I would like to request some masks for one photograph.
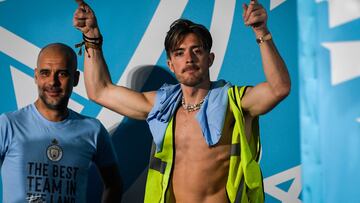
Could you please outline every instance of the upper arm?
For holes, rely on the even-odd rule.
[[[104,186],[103,194],[102,198],[102,202],[121,202],[122,192],[122,185],[121,178],[117,164],[113,164],[113,165],[103,167],[99,167],[98,169],[100,173]]]
[[[107,108],[116,112],[122,115],[136,119],[145,120],[148,114],[151,110],[154,104],[156,96],[156,92],[155,91],[140,93],[142,92],[137,92],[128,88],[111,84],[110,84],[99,94],[98,98],[91,98],[96,102]]]
[[[267,82],[264,82],[259,84],[254,87],[248,87],[246,90],[245,94],[242,99],[241,103],[243,110],[247,113],[252,116],[256,116],[267,113],[268,112],[274,108],[277,104],[287,96],[288,92],[283,94],[279,94],[273,90],[272,90],[270,86]]]
[[[100,167],[98,168],[102,179],[104,184],[105,188],[114,187],[114,186],[119,187],[120,187],[121,190],[121,180],[118,166],[116,165],[118,164],[112,164],[112,165]],[[118,191],[120,192],[122,191]]]
[[[104,186],[103,198],[103,202],[120,202],[121,198],[122,190],[122,186],[120,173],[118,168],[118,164],[115,152],[109,135],[106,129],[100,123],[100,131],[97,138],[97,142],[96,153],[94,158],[94,162],[96,165],[101,176]]]
[[[10,122],[6,115],[5,114],[1,114],[0,117],[0,159],[2,159],[5,154],[8,147],[11,141],[12,135],[12,129],[10,126]]]

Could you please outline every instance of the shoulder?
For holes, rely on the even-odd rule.
[[[181,87],[180,84],[174,84],[176,85],[170,84],[165,83],[163,86],[156,91],[156,103],[160,103],[160,104],[164,103],[167,99],[171,98],[175,95],[176,95],[181,91]]]
[[[102,126],[101,121],[96,118],[92,117],[82,114],[78,113],[71,109],[69,109],[70,116],[69,119],[70,119],[78,125],[81,126],[83,126],[90,129],[94,130],[95,129],[100,129]]]
[[[234,94],[236,89],[237,89],[237,95],[238,93],[241,98],[242,98],[247,94],[250,92],[253,87],[254,86],[246,85],[232,85],[230,89],[228,90],[230,91],[234,91]]]
[[[21,120],[25,120],[24,119],[32,114],[31,105],[29,105],[17,110],[11,112],[7,112],[0,115],[0,121],[1,123],[5,122],[9,123]]]
[[[157,90],[157,93],[161,93],[170,94],[177,90],[179,90],[181,88],[180,84],[169,84],[165,83],[164,85]]]
[[[0,115],[0,126],[8,125],[10,122],[10,120],[8,114],[10,113],[4,113]]]

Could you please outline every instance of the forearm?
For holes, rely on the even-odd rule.
[[[270,33],[267,27],[267,15],[266,11],[261,4],[258,3],[257,0],[251,0],[249,6],[245,4],[243,5],[244,11],[244,22],[247,26],[251,26],[257,39],[263,38],[258,41],[261,55],[263,68],[266,79],[266,81],[257,85],[253,88],[247,90],[242,100],[242,106],[244,110],[248,112],[250,116],[255,116],[263,114],[269,111],[273,108],[290,93],[290,78],[286,66],[269,34]]]
[[[115,203],[120,203],[121,201],[122,194],[121,193],[121,189],[113,188],[104,188],[104,190],[102,196],[102,203],[112,203],[117,202]]]
[[[285,64],[276,47],[273,40],[271,39],[263,42],[259,44],[261,55],[263,68],[266,79],[266,81],[274,94],[278,97],[285,97],[289,93],[291,84],[289,74]],[[265,35],[269,31],[264,31],[266,32],[256,33],[256,37],[258,38]]]
[[[122,86],[118,86],[113,84],[101,49],[102,41],[100,32],[94,12],[85,2],[78,0],[79,5],[74,14],[73,25],[82,32],[84,39],[87,52],[84,57],[84,74],[86,90],[89,98],[105,107],[118,113],[136,119],[145,119],[152,108],[156,94],[155,92],[140,93]]]
[[[102,203],[115,203],[113,202],[119,203],[121,202],[122,194],[122,182],[120,174],[118,168],[117,164],[113,165],[99,168],[100,173],[104,184],[103,186],[104,186],[102,197]],[[109,145],[108,148],[110,147]]]
[[[99,28],[96,26],[86,32],[84,40],[90,42],[89,44],[94,46],[98,48],[96,48],[89,46],[85,43],[85,47],[86,53],[84,53],[84,75],[86,90],[89,98],[96,101],[98,100],[102,93],[108,86],[112,84],[109,72],[103,55],[102,48],[102,39]]]
[[[88,48],[88,52],[84,57],[84,75],[86,90],[89,98],[96,101],[100,97],[107,87],[112,84],[112,83],[108,69],[103,55],[102,50],[95,49],[91,48]]]

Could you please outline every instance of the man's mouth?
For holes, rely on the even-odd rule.
[[[183,73],[188,72],[194,72],[198,70],[199,68],[196,66],[190,66],[186,67],[184,70],[183,68]]]
[[[61,93],[61,89],[45,89],[45,92],[50,96],[51,96],[55,97],[60,95]]]

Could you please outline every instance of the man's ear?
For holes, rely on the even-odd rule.
[[[171,71],[172,72],[174,73],[174,67],[170,59],[167,59],[167,64],[169,68]]]
[[[34,70],[34,79],[36,85],[37,83],[38,74],[38,70],[36,67]]]
[[[209,56],[209,67],[211,67],[215,58],[215,54],[214,53],[210,53]]]
[[[73,85],[74,87],[78,85],[80,74],[80,72],[79,71],[75,71],[74,76],[74,84]]]

